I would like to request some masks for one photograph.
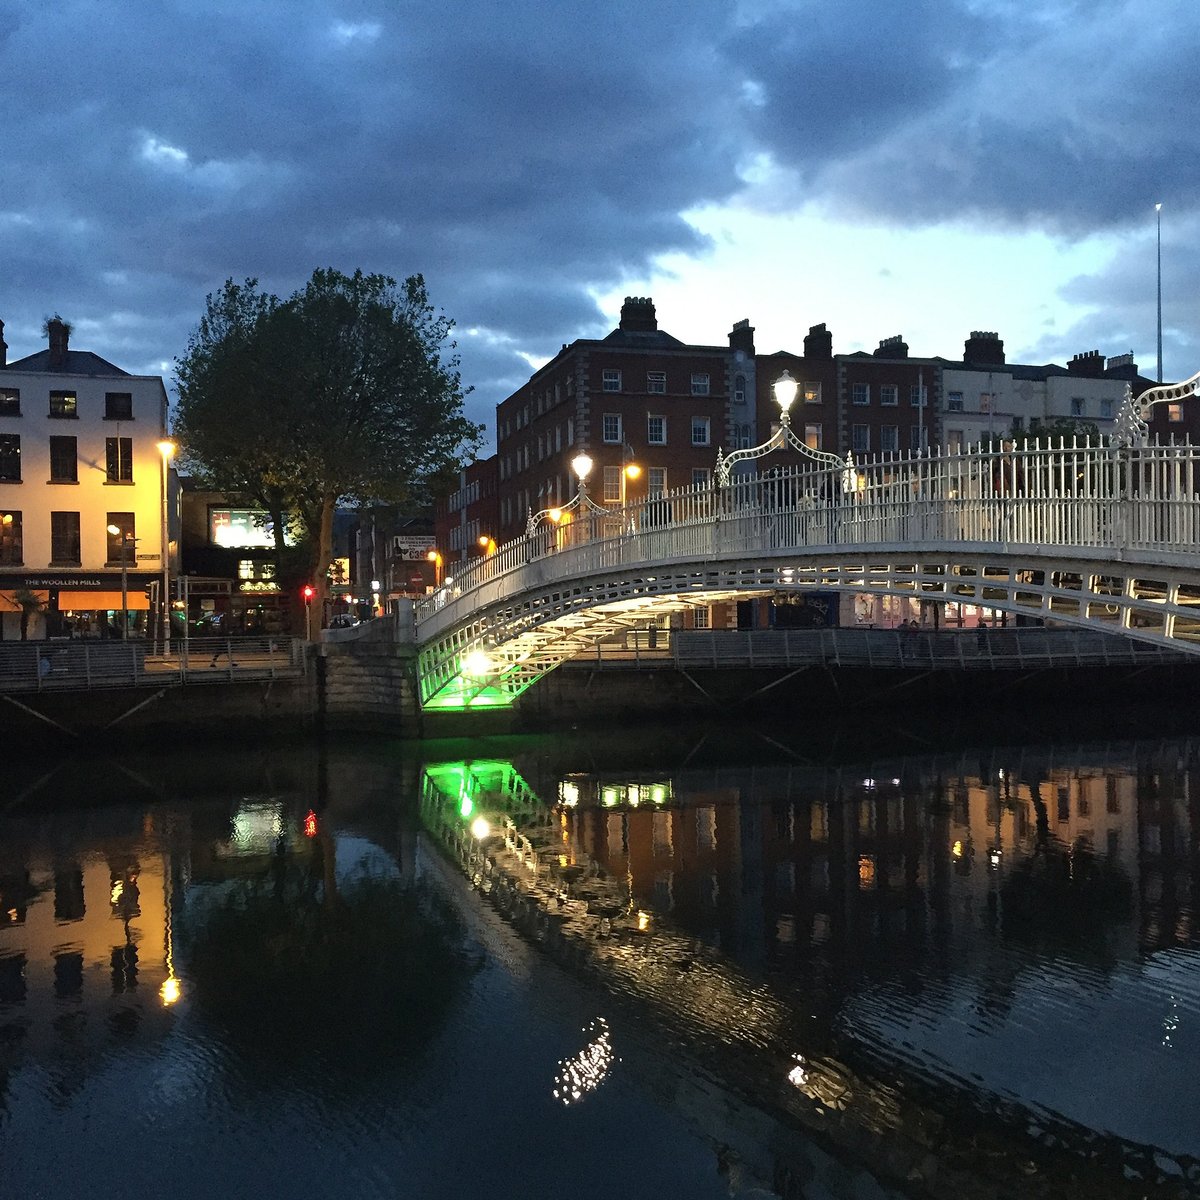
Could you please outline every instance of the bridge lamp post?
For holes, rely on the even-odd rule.
[[[430,549],[425,557],[433,564],[435,577],[435,588],[441,586],[442,580],[443,557],[439,551],[435,549]]]
[[[585,452],[581,452],[572,459],[571,466],[577,478],[577,494],[586,495],[587,489],[586,480],[593,467],[593,459]]]
[[[484,534],[477,539],[484,556],[490,556],[496,553],[497,546],[495,540],[490,535]]]

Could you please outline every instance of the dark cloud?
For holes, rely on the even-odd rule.
[[[42,317],[61,310],[93,349],[133,370],[157,372],[183,350],[208,294],[226,278],[252,278],[285,295],[321,266],[427,276],[434,302],[456,320],[472,417],[490,423],[492,405],[529,374],[529,356],[546,357],[577,336],[606,332],[593,296],[645,276],[661,255],[703,255],[708,244],[680,214],[742,193],[740,169],[758,153],[794,170],[805,197],[900,225],[958,218],[1079,232],[1144,216],[1146,190],[1191,195],[1197,149],[1186,63],[1199,19],[1192,0],[1012,0],[866,0],[838,5],[805,0],[618,0],[587,6],[563,0],[461,0],[451,7],[426,0],[299,0],[273,5],[217,0],[119,6],[6,0],[0,25],[0,67],[8,84],[0,134],[0,312],[14,356],[38,348]]]

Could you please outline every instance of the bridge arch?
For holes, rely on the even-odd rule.
[[[422,704],[428,708],[503,705],[595,639],[636,624],[648,614],[726,599],[815,590],[916,597],[938,604],[963,602],[1165,644],[1200,655],[1200,464],[1193,446],[1124,446],[1086,441],[999,451],[891,456],[857,466],[822,462],[731,478],[727,487],[685,489],[609,511],[587,503],[474,561],[419,607],[416,617]]]

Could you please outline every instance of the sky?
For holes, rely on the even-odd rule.
[[[468,416],[494,430],[494,406],[569,341],[611,331],[625,295],[654,297],[660,327],[687,342],[724,345],[735,320],[750,319],[758,351],[799,350],[808,327],[826,322],[838,353],[871,348],[900,333],[914,355],[958,357],[971,330],[998,331],[1010,361],[1063,363],[1081,351],[1134,355],[1144,375],[1157,375],[1156,294],[1160,215],[1164,380],[1180,380],[1200,369],[1200,110],[1193,76],[1200,12],[1196,0],[574,0],[202,0],[55,0],[0,0],[0,68],[7,83],[0,125],[0,305],[10,361],[44,347],[43,320],[55,312],[73,324],[72,345],[170,383],[209,294],[233,277],[288,296],[320,266],[425,278],[433,304],[453,319]]]

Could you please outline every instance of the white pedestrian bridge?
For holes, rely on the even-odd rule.
[[[531,516],[527,534],[465,565],[415,609],[421,703],[425,709],[506,706],[552,668],[624,629],[645,629],[649,616],[727,600],[814,590],[916,598],[929,604],[968,603],[1200,655],[1200,452],[1191,445],[1146,444],[1120,437],[979,449],[958,455],[932,451],[856,463],[816,452],[797,465],[773,470],[763,447],[718,458],[716,482],[621,507],[597,506],[583,485],[569,504]],[[757,474],[738,474],[753,459]],[[778,430],[766,451],[784,443]]]

